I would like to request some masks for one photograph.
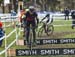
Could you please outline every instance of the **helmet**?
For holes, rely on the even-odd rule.
[[[49,14],[45,15],[48,17],[51,15]]]
[[[31,12],[34,12],[35,8],[34,10],[34,6],[30,6],[29,9]]]

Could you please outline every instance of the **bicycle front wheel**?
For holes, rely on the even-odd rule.
[[[54,26],[52,25],[48,25],[47,28],[47,33],[46,31],[47,36],[52,35],[54,30]]]
[[[45,30],[41,27],[38,31],[38,37],[41,37],[44,31]]]

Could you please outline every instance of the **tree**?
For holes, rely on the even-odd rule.
[[[0,0],[0,6],[2,3],[3,14],[4,12],[4,0]]]
[[[58,0],[37,0],[37,4],[40,5],[42,11],[43,10],[47,10],[45,11],[52,10],[56,10],[57,5],[60,3]]]

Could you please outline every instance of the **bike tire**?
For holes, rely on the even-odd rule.
[[[52,25],[48,25],[47,28],[46,32],[47,31],[46,33],[47,35],[48,36],[52,35],[54,30],[54,26]]]
[[[43,33],[44,29],[41,27],[38,31],[38,37],[41,37]]]

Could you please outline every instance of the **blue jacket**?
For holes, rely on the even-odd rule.
[[[11,16],[16,16],[16,12],[11,12]]]
[[[4,36],[4,32],[2,28],[0,28],[0,38]]]

